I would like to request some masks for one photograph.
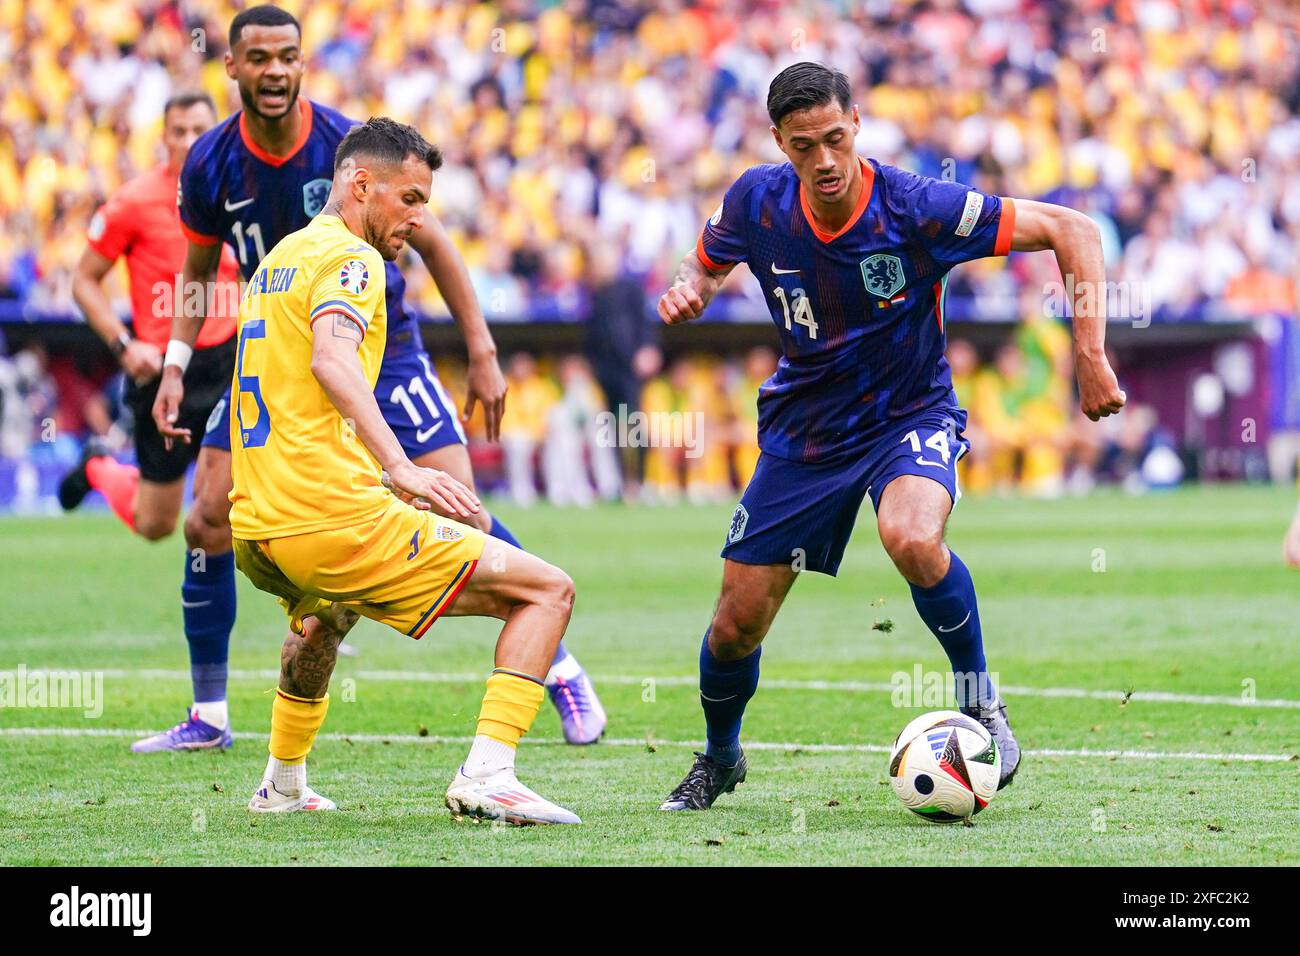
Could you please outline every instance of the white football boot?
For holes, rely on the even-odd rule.
[[[582,823],[580,818],[570,811],[546,800],[518,781],[513,768],[506,768],[479,779],[465,775],[463,765],[458,771],[446,794],[445,803],[455,819],[465,818],[499,820],[516,826]]]
[[[336,803],[305,786],[299,794],[293,795],[283,793],[276,788],[270,779],[264,778],[248,805],[249,811],[271,813],[305,811],[331,811],[337,809]]]

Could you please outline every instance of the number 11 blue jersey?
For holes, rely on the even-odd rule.
[[[299,139],[287,156],[274,156],[259,148],[248,132],[242,110],[200,136],[189,152],[178,186],[178,200],[182,230],[191,241],[208,246],[224,240],[234,248],[244,280],[251,280],[264,256],[285,237],[306,227],[323,209],[331,189],[335,151],[346,133],[359,123],[334,110],[300,97],[297,103],[303,117]],[[385,263],[388,334],[386,357],[417,351],[422,347],[414,317],[405,313],[402,301],[406,282],[395,262]]]

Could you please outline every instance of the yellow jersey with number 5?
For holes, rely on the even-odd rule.
[[[352,322],[364,333],[358,355],[370,389],[375,385],[385,347],[386,323],[384,260],[376,249],[351,232],[337,216],[317,215],[306,228],[286,236],[267,254],[247,286],[241,303],[236,361],[231,400],[232,507],[230,517],[234,537],[247,540],[264,540],[355,525],[376,518],[394,499],[381,483],[381,469],[328,397],[312,373],[313,325],[326,321],[328,335],[336,322]]]

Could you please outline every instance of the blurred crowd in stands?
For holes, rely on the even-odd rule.
[[[769,78],[792,61],[818,59],[848,73],[862,114],[861,154],[998,193],[1066,203],[1089,212],[1101,226],[1110,278],[1137,283],[1167,318],[1296,313],[1300,254],[1300,11],[1274,0],[704,0],[503,0],[473,4],[432,0],[303,0],[282,4],[301,19],[307,65],[302,94],[361,118],[381,112],[418,125],[447,155],[432,204],[463,252],[488,320],[580,320],[596,327],[650,306],[727,186],[749,164],[783,160],[772,141],[764,101]],[[208,0],[0,0],[0,299],[30,316],[74,312],[69,284],[94,209],[122,182],[157,162],[162,102],[178,89],[207,89],[226,115],[240,105],[222,66],[227,25],[241,4]],[[587,356],[508,356],[511,395],[502,449],[475,451],[523,504],[540,490],[579,504],[628,492],[654,500],[727,497],[753,466],[754,395],[776,358],[765,352],[663,361],[653,343],[590,343]],[[971,412],[976,451],[965,466],[967,489],[1021,489],[1043,494],[1086,485],[1095,473],[1137,474],[1160,440],[1154,416],[1132,408],[1105,429],[1076,427],[1063,327],[1031,318],[982,365],[964,342],[950,342],[958,393]],[[0,362],[0,457],[55,455],[62,439],[118,430],[115,365],[33,346]],[[592,445],[590,421],[606,405],[705,412],[709,445],[697,458],[654,447],[624,462]],[[1023,320],[1023,298],[1059,276],[1050,254],[963,265],[947,290],[972,319]],[[739,268],[712,311],[733,317],[766,318],[758,286]],[[408,269],[410,301],[430,317],[446,312],[425,269]],[[455,364],[438,360],[454,393]]]
[[[1179,312],[1207,303],[1244,309],[1294,311],[1300,260],[1300,10],[1275,0],[703,0],[507,0],[473,3],[426,0],[289,0],[304,27],[305,94],[359,118],[383,112],[417,125],[447,154],[433,204],[461,246],[486,310],[497,318],[580,316],[594,243],[618,249],[619,267],[658,289],[732,179],[754,162],[780,161],[765,112],[766,84],[778,70],[796,60],[819,59],[848,73],[863,116],[860,153],[1002,194],[1066,202],[1090,212],[1103,226],[1111,278],[1149,281],[1154,304]],[[95,206],[121,182],[155,162],[163,100],[178,88],[206,88],[227,113],[240,105],[222,66],[227,25],[240,4],[210,0],[0,0],[0,293],[39,309],[71,309],[69,278]],[[960,269],[950,294],[976,290],[978,312],[1005,312],[1015,289],[1053,278],[1051,257],[1023,257]],[[413,297],[431,315],[444,310],[428,277],[413,269]]]
[[[759,385],[776,369],[775,350],[758,346],[740,355],[686,354],[665,362],[656,344],[641,344],[636,351],[630,401],[611,401],[601,382],[601,353],[537,355],[520,350],[503,359],[509,390],[500,443],[487,443],[480,409],[466,427],[479,487],[527,507],[544,498],[555,505],[586,507],[601,501],[654,504],[726,502],[748,481],[758,458],[756,399]],[[1050,317],[1026,321],[983,362],[970,341],[956,337],[949,342],[948,355],[959,400],[970,414],[966,434],[973,447],[959,468],[963,492],[1048,496],[1089,491],[1098,480],[1117,483],[1132,491],[1178,484],[1184,469],[1170,437],[1158,427],[1152,410],[1138,404],[1099,425],[1083,420],[1073,394],[1069,332]],[[9,500],[19,510],[54,510],[53,481],[78,460],[83,435],[98,434],[122,457],[129,456],[130,413],[103,386],[115,372],[109,363],[90,368],[69,357],[52,358],[44,349],[33,345],[0,362],[0,503]],[[464,396],[464,365],[455,359],[435,358],[438,375],[453,396]]]

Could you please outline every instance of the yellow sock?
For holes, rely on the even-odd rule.
[[[312,746],[317,733],[324,722],[329,704],[328,692],[323,698],[315,699],[297,697],[277,689],[272,711],[272,722],[269,749],[270,755],[285,763],[298,763],[304,761]]]
[[[487,680],[487,688],[479,715],[476,733],[515,747],[521,738],[530,728],[540,708],[544,695],[543,684],[536,679],[498,668]]]

